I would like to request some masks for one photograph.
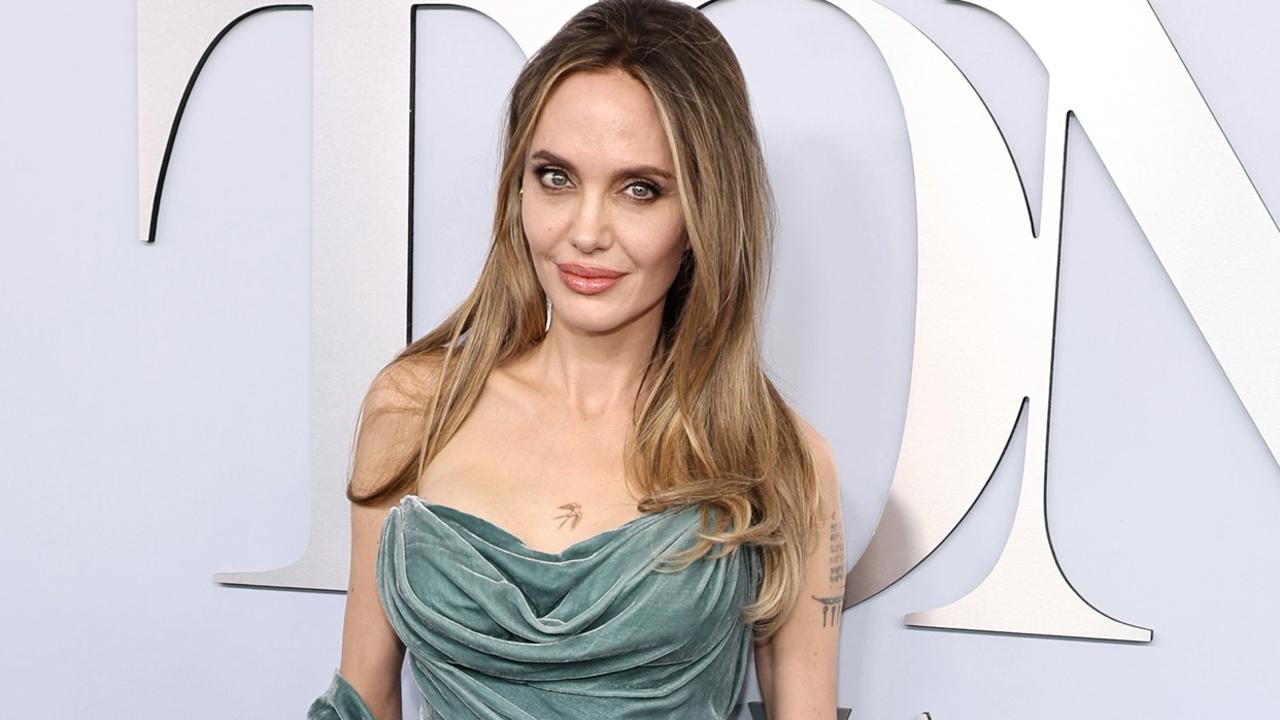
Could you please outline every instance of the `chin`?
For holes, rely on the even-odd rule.
[[[616,329],[625,323],[626,319],[616,308],[598,306],[591,308],[585,308],[581,306],[586,303],[575,302],[576,298],[570,298],[568,302],[572,303],[575,307],[556,306],[553,299],[552,322],[553,327],[558,322],[567,328],[572,328],[583,332],[598,333],[606,333]]]
[[[608,316],[593,316],[584,318],[579,316],[568,316],[562,314],[553,316],[552,323],[561,322],[565,328],[572,328],[581,332],[594,333],[606,333],[619,327],[622,323],[616,319]]]

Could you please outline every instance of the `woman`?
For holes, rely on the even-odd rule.
[[[668,0],[603,0],[579,12],[525,65],[510,95],[493,239],[480,279],[469,297],[445,322],[402,351],[373,381],[363,402],[348,496],[353,503],[351,569],[340,666],[308,718],[400,718],[404,652],[427,707],[441,718],[726,718],[739,698],[752,645],[761,692],[773,720],[830,719],[834,714],[838,626],[844,571],[840,502],[830,449],[818,433],[790,410],[762,369],[757,331],[772,237],[770,193],[741,69],[724,38],[698,10]]]

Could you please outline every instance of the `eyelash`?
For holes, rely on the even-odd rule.
[[[651,195],[645,198],[630,196],[634,201],[645,203],[651,202],[663,195],[663,191],[655,184],[649,181],[643,180],[638,180],[627,186],[638,185],[645,188]],[[534,173],[541,183],[543,176],[547,173],[552,171],[567,175],[563,169],[552,165],[541,165],[534,168]],[[551,192],[558,192],[561,188],[545,185],[542,186]]]

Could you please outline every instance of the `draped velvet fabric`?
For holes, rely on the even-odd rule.
[[[746,545],[719,559],[708,554],[680,572],[654,569],[659,556],[690,546],[700,529],[700,506],[687,505],[644,515],[552,554],[531,549],[512,534],[482,518],[410,495],[391,509],[383,525],[376,569],[378,592],[389,621],[407,649],[412,674],[424,700],[422,717],[443,720],[513,720],[659,718],[722,720],[730,716],[744,682],[751,639],[750,627],[740,620],[740,608],[756,597],[761,570],[757,548]],[[307,720],[374,720],[365,702],[337,670],[329,687],[310,707]]]

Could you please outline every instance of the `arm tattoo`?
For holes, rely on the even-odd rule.
[[[834,586],[843,586],[845,579],[845,554],[844,539],[841,521],[838,515],[838,511],[832,511],[830,521],[829,544],[829,581]]]
[[[810,596],[822,605],[823,614],[822,627],[836,627],[839,619],[843,604],[843,595],[825,596],[827,597]]]
[[[844,540],[839,511],[833,511],[830,516],[829,535],[829,583],[834,588],[843,589],[845,580]],[[810,596],[822,605],[822,627],[837,627],[843,607],[843,592],[823,597]]]

